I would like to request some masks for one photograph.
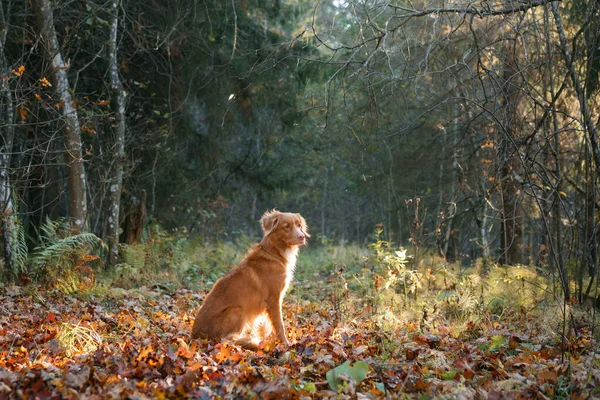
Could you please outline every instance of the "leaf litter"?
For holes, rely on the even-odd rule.
[[[142,290],[122,290],[87,298],[65,295],[55,289],[30,293],[19,287],[6,288],[0,300],[0,398],[82,398],[89,399],[120,398],[261,398],[471,398],[492,399],[563,398],[582,399],[600,396],[600,357],[594,351],[594,342],[588,326],[578,327],[578,337],[572,338],[563,359],[559,342],[548,340],[543,342],[534,336],[531,320],[496,320],[489,322],[467,323],[470,328],[458,335],[450,334],[451,330],[443,326],[423,328],[416,321],[391,330],[384,330],[374,322],[368,309],[342,322],[331,303],[301,300],[291,293],[284,307],[288,335],[293,344],[289,349],[274,342],[263,343],[261,350],[254,352],[242,349],[228,342],[192,341],[189,332],[202,296],[185,288],[174,292]]]

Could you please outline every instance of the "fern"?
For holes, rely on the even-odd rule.
[[[31,268],[32,277],[36,280],[40,280],[45,274],[58,275],[65,270],[71,268],[77,260],[74,257],[79,253],[98,249],[104,244],[97,236],[91,233],[83,233],[61,237],[68,232],[67,228],[63,230],[65,219],[60,219],[53,221],[47,218],[45,223],[40,227],[40,236],[41,246],[36,247],[33,252],[28,261]]]
[[[25,238],[25,231],[21,221],[15,218],[15,228],[13,231],[13,237],[11,242],[13,246],[12,251],[13,256],[14,274],[17,275],[21,273],[26,271],[26,262],[28,254],[28,249]]]
[[[146,263],[146,244],[135,244],[133,245],[121,245],[121,252],[123,260],[125,263],[137,269],[142,270]]]
[[[8,272],[14,277],[19,276],[21,273],[26,271],[26,261],[28,253],[28,249],[25,238],[25,232],[22,223],[16,215],[18,215],[17,203],[16,195],[13,193],[12,205],[13,209],[13,213],[5,216],[8,228],[6,233],[11,237],[7,240],[10,246],[10,250],[12,265],[12,270]]]
[[[66,223],[66,218],[59,218],[54,221],[47,216],[46,215],[46,220],[40,227],[38,233],[39,238],[41,243],[40,247],[48,246],[58,241],[61,237],[60,227]]]

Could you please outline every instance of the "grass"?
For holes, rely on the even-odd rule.
[[[562,306],[555,301],[546,272],[533,267],[517,266],[506,267],[494,265],[483,268],[484,263],[478,260],[469,268],[447,263],[430,252],[422,251],[415,266],[409,251],[405,252],[389,243],[379,239],[369,246],[349,245],[335,245],[329,242],[319,245],[312,244],[301,249],[297,263],[294,282],[290,287],[285,303],[292,305],[309,301],[324,304],[334,311],[335,319],[332,324],[349,320],[368,309],[372,317],[372,322],[377,329],[389,332],[409,324],[416,324],[420,330],[446,326],[453,337],[469,337],[482,333],[473,331],[473,325],[496,320],[535,318],[536,323],[529,325],[543,336],[554,336],[560,331],[562,320]],[[217,279],[240,262],[254,240],[242,235],[230,241],[208,243],[199,238],[165,238],[124,249],[122,263],[102,274],[95,286],[111,291],[115,289],[158,288],[172,293],[182,286],[201,293],[209,290]],[[72,293],[74,285],[65,285]]]
[[[93,328],[84,326],[78,324],[62,323],[57,333],[57,339],[65,349],[66,356],[70,357],[76,354],[85,353],[94,353],[102,342],[102,338],[99,334],[95,332]]]

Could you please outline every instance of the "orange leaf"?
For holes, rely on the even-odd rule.
[[[152,346],[150,345],[141,351],[137,358],[137,361],[140,361],[146,359],[154,350]]]
[[[39,80],[43,87],[50,87],[53,85],[44,77],[40,79]]]
[[[12,68],[11,73],[16,76],[19,77],[21,77],[25,70],[25,68],[23,64],[16,69],[17,70],[13,69]]]
[[[21,122],[25,122],[27,118],[28,114],[28,112],[25,108],[21,107],[18,107],[17,110],[21,120]]]
[[[109,100],[101,100],[99,101],[94,103],[94,105],[99,106],[105,106],[109,104]]]
[[[220,363],[226,360],[239,361],[242,357],[242,355],[236,352],[234,354],[229,347],[225,345],[221,345],[219,353],[214,356],[215,360],[219,363]]]
[[[96,134],[96,131],[93,129],[87,126],[83,126],[82,129],[84,132],[94,135]]]
[[[52,323],[56,322],[56,315],[54,313],[50,312],[49,313],[47,317],[48,322]]]

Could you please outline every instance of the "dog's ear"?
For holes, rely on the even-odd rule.
[[[307,230],[308,229],[306,221],[301,215],[297,213],[296,216],[300,219],[301,225],[301,229],[307,238],[311,237]]]
[[[280,217],[281,212],[274,210],[270,211],[266,211],[262,217],[260,221],[262,229],[265,235],[265,236],[272,232],[277,227]]]

